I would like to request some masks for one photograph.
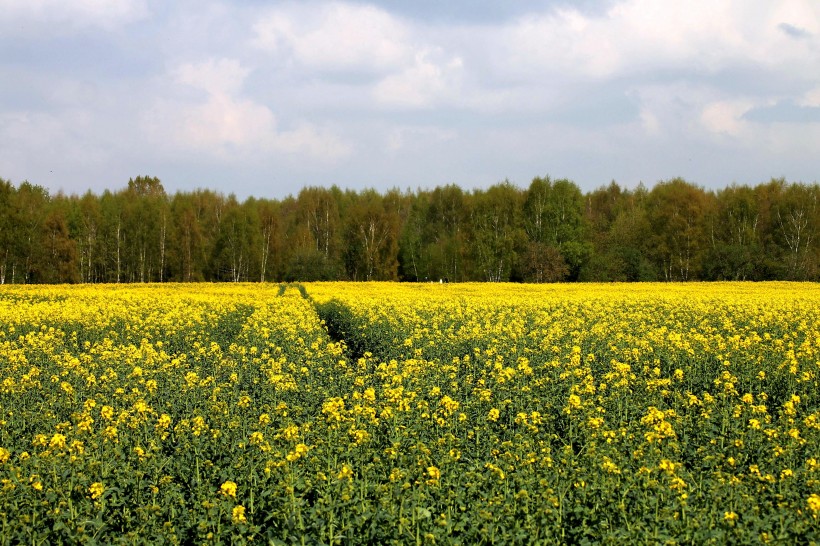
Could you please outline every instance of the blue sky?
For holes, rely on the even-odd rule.
[[[158,176],[169,191],[209,188],[236,195],[281,198],[307,185],[415,189],[455,183],[466,189],[485,187],[506,179],[524,188],[535,175],[572,179],[586,192],[615,180],[627,188],[680,176],[708,188],[760,183],[781,176],[793,182],[816,182],[820,171],[820,2],[809,0],[693,0],[685,3],[648,0],[530,0],[330,2],[95,0],[0,0],[0,176],[16,183],[26,180],[66,194],[119,189],[136,175]]]

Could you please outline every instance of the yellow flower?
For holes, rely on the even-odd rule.
[[[105,489],[103,484],[100,482],[93,482],[89,487],[89,492],[92,499],[97,499],[101,497]]]
[[[162,414],[157,422],[157,428],[162,429],[166,429],[170,426],[172,421],[171,417],[167,414]]]
[[[441,470],[434,466],[430,466],[426,468],[426,473],[428,477],[427,484],[430,485],[434,485],[438,483],[440,479],[441,475]]]
[[[734,523],[738,516],[734,511],[728,511],[724,513],[724,521],[726,521],[730,523]]]
[[[344,464],[340,472],[338,474],[336,479],[341,480],[347,479],[348,481],[352,481],[353,477],[353,471],[351,467],[346,464]]]
[[[493,409],[490,409],[487,416],[487,420],[493,422],[497,421],[498,420],[500,415],[500,411],[496,408],[491,408]]]
[[[299,427],[295,425],[291,424],[283,430],[282,435],[285,439],[289,440],[293,440],[298,438],[299,434]]]
[[[238,505],[233,508],[232,513],[232,522],[236,524],[248,522],[245,515],[245,509],[243,505]]]
[[[310,448],[306,444],[300,443],[295,446],[294,450],[290,452],[286,455],[286,459],[291,462],[293,462],[305,456],[308,452]]]
[[[53,449],[57,448],[62,449],[66,447],[66,437],[63,435],[58,433],[53,435],[49,443],[49,447]]]
[[[101,416],[107,420],[111,420],[113,417],[114,410],[111,406],[105,405],[101,407]]]
[[[813,517],[817,518],[817,517],[820,512],[820,495],[816,494],[811,494],[807,499],[807,504],[809,509],[812,513]]]
[[[619,468],[610,458],[605,456],[603,459],[603,462],[601,466],[604,471],[611,474],[620,474],[621,472]]]
[[[225,496],[230,497],[236,499],[237,485],[235,482],[229,480],[223,483],[220,488],[220,492]]]

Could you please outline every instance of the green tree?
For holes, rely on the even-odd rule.
[[[16,206],[16,189],[10,181],[0,178],[0,284],[13,283],[15,278],[17,259],[17,227],[19,223]]]
[[[534,178],[524,195],[523,210],[523,227],[528,238],[526,255],[531,259],[543,259],[547,261],[524,264],[521,271],[528,271],[527,276],[534,280],[547,277],[554,280],[554,274],[544,275],[548,271],[556,272],[567,271],[565,278],[577,280],[581,269],[591,253],[592,247],[584,240],[583,209],[583,196],[577,185],[566,179],[553,181],[547,176]],[[556,249],[562,260],[557,260],[556,253],[549,249]]]
[[[219,232],[215,242],[212,258],[212,269],[215,280],[226,280],[234,282],[248,281],[250,277],[250,272],[254,230],[249,217],[237,201],[234,195],[230,195],[226,200],[224,208],[220,213]]]
[[[761,269],[758,260],[761,255],[760,228],[760,215],[759,206],[753,190],[747,186],[733,185],[718,192],[715,196],[714,205],[707,215],[709,249],[705,255],[703,268],[705,280],[737,280],[758,279],[758,273]]]
[[[257,245],[258,251],[259,277],[260,282],[281,278],[283,266],[282,256],[284,239],[280,219],[280,202],[263,199],[255,202],[255,213],[258,219],[258,241]]]
[[[399,244],[399,266],[401,279],[416,282],[430,279],[430,266],[426,251],[425,237],[429,193],[420,191],[411,197],[411,203],[401,232]]]
[[[348,275],[352,280],[398,280],[398,242],[400,226],[400,219],[397,211],[385,206],[385,199],[375,190],[370,189],[351,196],[351,203],[348,212],[346,234],[348,243],[345,262]]]
[[[42,235],[45,229],[46,210],[49,199],[49,194],[45,188],[25,181],[19,185],[16,194],[16,212],[17,224],[14,230],[18,249],[23,283],[37,282],[41,278],[42,268],[46,266],[45,261],[44,249],[42,245]],[[15,282],[13,274],[11,282]]]
[[[634,190],[623,190],[614,182],[607,187],[597,190],[586,197],[585,217],[590,234],[590,241],[594,248],[593,254],[582,271],[581,279],[588,281],[651,281],[657,279],[657,273],[649,257],[651,253],[649,243],[652,233],[647,214],[646,206],[648,193],[644,186],[640,185]]]
[[[809,280],[818,278],[818,235],[820,231],[820,189],[819,185],[789,184],[784,186],[775,208],[777,239],[780,243],[785,267],[785,278],[789,280]]]
[[[647,200],[647,208],[648,218],[653,234],[652,240],[653,258],[664,279],[669,280],[687,281],[697,277],[702,256],[707,246],[705,224],[704,220],[709,198],[703,189],[679,178],[659,183],[650,191]]]
[[[422,263],[426,264],[424,276],[430,280],[447,279],[454,282],[459,282],[469,278],[468,250],[468,234],[469,206],[465,195],[461,188],[454,184],[441,187],[437,187],[430,193],[426,209],[426,220],[423,238],[425,243],[422,252]]]
[[[521,227],[520,215],[521,207],[521,191],[508,181],[492,186],[485,191],[477,191],[473,193],[473,206],[470,212],[471,224],[473,260],[483,280],[494,282],[510,281],[513,266],[518,260],[518,249],[522,246],[527,236]]]
[[[75,242],[79,265],[79,281],[87,283],[92,283],[104,280],[104,264],[102,260],[100,233],[102,222],[100,199],[89,190],[80,198],[73,196],[70,200],[72,210],[70,215],[69,228],[72,238]]]
[[[37,282],[50,283],[75,283],[80,281],[79,264],[76,241],[70,237],[67,216],[68,199],[59,197],[53,200],[44,220],[43,243],[43,263],[39,270]]]
[[[166,193],[159,179],[155,177],[139,176],[129,180],[125,195],[125,202],[122,211],[122,237],[125,244],[122,249],[126,274],[129,280],[139,282],[164,281],[165,275],[169,220],[169,208]]]

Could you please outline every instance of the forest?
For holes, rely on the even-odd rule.
[[[46,188],[24,181],[18,184],[0,178],[0,283],[106,283],[228,281],[237,282],[351,280],[534,282],[748,280],[820,280],[820,186],[777,179],[756,186],[734,185],[713,192],[679,178],[659,182],[651,188],[624,189],[615,182],[585,194],[572,180],[535,177],[526,189],[505,181],[484,189],[465,191],[454,184],[413,191],[343,190],[337,187],[308,187],[282,200],[251,197],[241,202],[235,197],[206,189],[168,194],[157,177],[137,176],[121,190],[80,195],[50,194]]]

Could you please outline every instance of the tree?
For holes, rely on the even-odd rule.
[[[429,194],[421,191],[411,197],[411,203],[401,232],[399,244],[399,267],[401,279],[416,282],[430,279],[430,268],[429,259],[426,254],[425,235]]]
[[[566,277],[576,281],[583,265],[588,258],[592,248],[583,238],[583,196],[579,188],[571,181],[563,179],[552,182],[548,176],[534,178],[524,196],[523,209],[523,226],[528,239],[526,256],[546,258],[555,254],[549,248],[556,250],[562,257],[567,273]],[[549,261],[535,267],[538,269],[553,267]],[[557,271],[563,271],[563,267],[558,267]]]
[[[44,264],[40,269],[40,273],[37,282],[54,283],[75,283],[80,281],[79,270],[79,265],[76,242],[70,238],[69,230],[64,205],[65,199],[57,201],[53,204],[44,221]]]
[[[225,207],[220,219],[219,232],[214,247],[214,252],[212,256],[212,269],[215,280],[228,280],[234,282],[247,281],[250,277],[250,264],[253,246],[252,241],[254,230],[246,213],[238,203],[234,195],[230,195],[225,203]]]
[[[348,275],[352,280],[398,280],[398,241],[400,226],[398,212],[385,206],[384,198],[373,189],[352,195],[346,231],[348,244],[345,263]]]
[[[469,206],[465,195],[461,188],[453,184],[441,187],[437,187],[430,193],[426,209],[426,218],[423,238],[425,247],[422,251],[422,263],[426,264],[424,276],[432,280],[445,278],[456,283],[468,278],[468,263],[467,227],[469,215]]]
[[[168,236],[169,214],[167,196],[160,180],[155,177],[139,176],[129,180],[126,192],[126,202],[123,211],[123,234],[127,242],[126,265],[128,274],[133,281],[145,282],[165,280],[166,252]]]
[[[259,269],[259,279],[261,283],[271,279],[278,278],[282,269],[283,238],[280,220],[280,204],[274,201],[266,200],[259,200],[254,202],[258,221],[259,234],[257,247],[259,251],[258,255]]]
[[[99,198],[89,191],[79,198],[73,195],[70,199],[71,209],[69,224],[69,230],[73,239],[76,243],[76,249],[78,256],[79,269],[78,273],[80,282],[92,283],[104,280],[104,264],[101,259],[101,251],[100,233],[102,221],[102,215]]]
[[[649,240],[652,234],[646,211],[647,191],[641,184],[634,190],[623,190],[613,181],[609,186],[597,190],[586,196],[585,219],[593,251],[580,276],[581,281],[650,281],[658,279],[653,265],[649,259]]]
[[[647,203],[648,218],[653,234],[652,245],[654,259],[665,280],[687,281],[697,275],[702,254],[706,247],[704,221],[708,198],[704,190],[679,178],[656,184],[648,196]]]
[[[17,189],[16,198],[16,210],[17,224],[14,229],[21,269],[22,279],[25,283],[36,282],[41,276],[41,268],[45,267],[42,243],[42,234],[45,228],[46,208],[49,201],[49,195],[45,188],[24,181]],[[13,274],[11,282],[15,282]]]
[[[818,250],[817,237],[820,230],[820,208],[817,203],[820,198],[820,187],[816,184],[811,186],[791,184],[784,185],[780,198],[775,207],[777,238],[780,242],[786,268],[785,278],[789,280],[807,280],[818,277]]]
[[[520,225],[521,192],[508,181],[490,187],[487,191],[477,191],[473,193],[474,205],[471,210],[471,226],[473,259],[483,280],[494,282],[510,281],[513,265],[517,262],[518,256],[517,250],[523,245],[526,236]]]
[[[554,247],[544,243],[534,242],[530,242],[527,246],[525,253],[523,254],[520,267],[523,281],[533,283],[548,283],[559,282],[566,278],[569,273],[569,269],[561,253]]]
[[[194,195],[177,192],[171,200],[170,206],[172,221],[172,237],[170,243],[170,270],[172,277],[176,280],[184,282],[204,281],[204,274],[206,259],[204,247],[204,234],[197,212],[197,206],[194,199]]]
[[[759,279],[761,247],[760,236],[760,210],[753,190],[746,186],[733,185],[716,193],[714,200],[714,205],[707,214],[709,248],[704,259],[704,278],[711,280],[736,280]]]
[[[0,284],[13,283],[15,278],[17,259],[17,238],[16,229],[19,223],[16,207],[16,189],[11,182],[0,178]]]

